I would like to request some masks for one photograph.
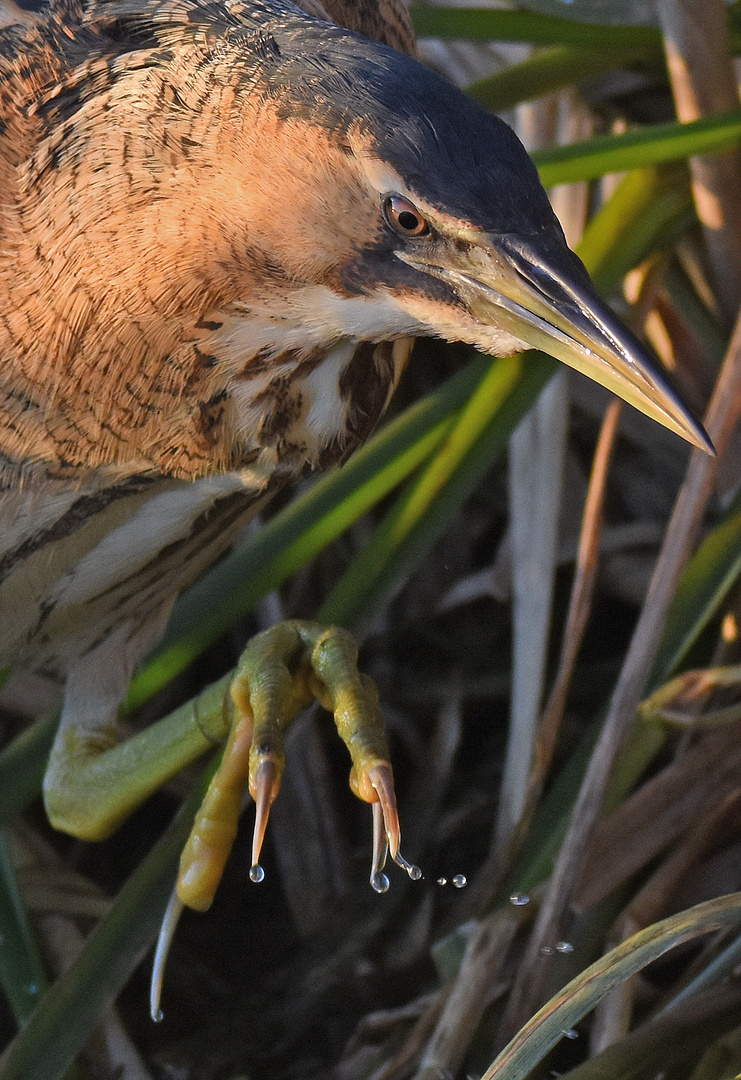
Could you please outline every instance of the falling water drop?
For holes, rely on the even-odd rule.
[[[556,951],[563,954],[568,954],[574,952],[574,946],[569,942],[561,941],[556,944]]]
[[[465,887],[467,884],[467,880],[464,874],[457,874],[450,880],[454,887],[459,889]]]
[[[261,865],[257,863],[250,867],[249,875],[250,880],[255,883],[259,883],[263,881],[265,876],[264,870]]]
[[[521,893],[515,893],[510,896],[510,903],[514,906],[526,906],[530,902],[530,898],[527,894]]]

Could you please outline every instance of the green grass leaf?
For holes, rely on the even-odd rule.
[[[537,12],[499,8],[433,7],[412,5],[410,12],[418,36],[451,39],[522,42],[537,45],[577,45],[589,48],[638,48],[660,52],[662,47],[661,33],[653,27],[607,25],[596,23],[589,23]]]
[[[596,137],[568,145],[541,150],[531,155],[537,166],[544,186],[550,187],[558,184],[589,180],[614,172],[620,172],[684,159],[695,155],[721,152],[735,146],[741,138],[741,111],[687,123],[670,123],[653,125],[623,134]]]

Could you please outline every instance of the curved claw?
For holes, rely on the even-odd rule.
[[[260,852],[263,844],[271,806],[277,794],[280,782],[280,769],[273,760],[267,759],[260,762],[254,782],[250,785],[256,808],[252,847],[252,863],[249,874],[251,881],[260,882],[264,877],[264,872],[259,863]]]
[[[398,853],[400,838],[400,827],[391,767],[386,764],[377,764],[369,769],[366,774],[367,779],[376,793],[377,799],[373,806],[379,805],[381,809],[384,832],[387,839],[389,852],[395,861]]]
[[[161,926],[158,938],[154,956],[150,989],[150,1014],[153,1021],[158,1022],[164,1018],[160,1005],[165,968],[175,930],[184,906],[179,897],[175,888],[169,900]]]
[[[373,849],[370,882],[372,888],[377,892],[382,893],[387,891],[389,887],[389,880],[383,869],[385,865],[388,849],[388,844],[382,807],[380,802],[371,803],[373,826]]]
[[[404,869],[412,880],[419,880],[423,874],[419,868],[405,859],[400,850],[400,826],[391,769],[389,765],[379,764],[368,770],[367,777],[378,797],[372,804],[373,820],[373,853],[370,882],[376,892],[385,892],[389,886],[389,881],[383,870],[388,852],[395,863]]]

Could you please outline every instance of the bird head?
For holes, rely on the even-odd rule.
[[[21,360],[41,371],[51,356],[53,394],[40,411],[41,437],[75,414],[75,432],[92,432],[78,453],[80,462],[142,460],[165,472],[192,475],[232,466],[268,432],[315,464],[331,442],[349,446],[347,416],[364,410],[366,432],[383,408],[407,354],[399,347],[359,411],[350,399],[363,378],[357,345],[424,335],[465,342],[495,356],[538,347],[587,375],[696,446],[713,450],[707,436],[670,386],[657,361],[601,300],[582,264],[568,246],[529,156],[509,127],[413,58],[307,14],[282,0],[96,0],[75,33],[60,34],[59,50],[69,49],[69,70],[33,107],[48,136],[22,171],[26,250],[15,261],[33,265],[31,297],[52,294],[63,318],[49,305],[47,338],[37,333],[34,346],[44,361]],[[303,453],[313,424],[316,452]],[[86,409],[100,424],[79,419]]]
[[[694,445],[712,450],[708,437],[678,397],[653,356],[623,324],[599,296],[582,263],[569,248],[531,159],[510,127],[415,60],[332,27],[303,19],[290,40],[275,37],[280,58],[272,69],[264,68],[265,92],[295,144],[308,147],[307,172],[310,179],[324,161],[330,164],[332,182],[308,182],[309,198],[298,198],[295,207],[324,262],[318,275],[331,298],[333,315],[351,336],[377,320],[377,337],[405,332],[466,342],[491,355],[505,355],[529,347],[539,348],[595,380]],[[323,309],[319,293],[311,293],[318,314]],[[303,309],[303,326],[311,323],[310,311]]]

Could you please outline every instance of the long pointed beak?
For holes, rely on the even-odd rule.
[[[500,327],[529,347],[539,348],[598,382],[693,445],[714,454],[712,442],[669,383],[658,362],[641,342],[627,329],[600,298],[578,258],[566,248],[539,240],[535,244],[512,235],[498,235],[442,261],[448,265],[432,265],[439,260],[409,258],[410,263],[451,283],[471,315],[481,323]]]

